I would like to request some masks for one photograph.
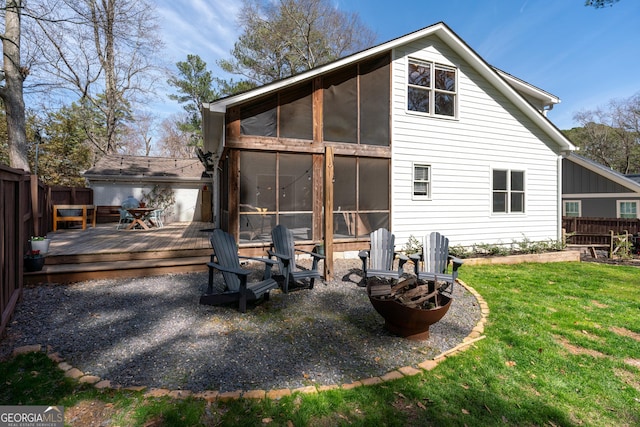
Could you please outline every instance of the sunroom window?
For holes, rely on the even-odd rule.
[[[335,156],[334,163],[334,239],[368,236],[370,232],[381,227],[389,228],[390,218],[389,175],[390,163],[387,159],[341,156]]]
[[[456,117],[457,76],[456,68],[421,60],[413,59],[409,59],[408,72],[408,110],[424,113],[434,116]]]
[[[240,155],[240,202],[239,206],[240,234],[241,243],[249,241],[271,241],[270,231],[276,224],[283,224],[294,232],[296,240],[307,240],[311,238],[313,202],[313,178],[312,155],[243,151]]]

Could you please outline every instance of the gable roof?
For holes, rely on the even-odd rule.
[[[564,158],[571,161],[624,187],[636,193],[640,193],[640,182],[639,182],[599,163],[575,153],[576,152],[572,152]]]
[[[84,173],[85,178],[90,180],[133,181],[147,180],[156,181],[199,181],[204,171],[204,167],[198,158],[183,159],[177,158],[118,155],[106,155],[97,161],[95,165]]]
[[[204,103],[203,108],[213,113],[224,114],[228,107],[274,92],[282,88],[302,82],[336,69],[355,63],[428,36],[437,36],[505,96],[510,101],[518,107],[530,120],[541,128],[558,146],[562,151],[570,151],[575,150],[575,146],[563,135],[561,131],[523,97],[519,91],[542,100],[547,105],[551,106],[560,101],[557,97],[491,66],[472,49],[444,23],[441,22],[332,62],[291,77],[268,84],[240,94],[234,95],[209,103]]]

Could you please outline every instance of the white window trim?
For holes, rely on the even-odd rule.
[[[432,165],[421,162],[412,163],[412,173],[411,188],[412,200],[431,200],[432,194]],[[415,192],[416,175],[415,177],[416,167],[421,167],[428,168],[427,187],[428,188],[427,195],[416,195]]]
[[[450,64],[440,63],[435,61],[409,56],[405,66],[405,110],[408,114],[412,114],[426,117],[430,117],[448,120],[459,120],[459,99],[460,95],[459,84],[459,68]],[[423,88],[423,90],[429,90],[429,103],[430,109],[429,113],[418,111],[408,109],[408,87],[420,87],[409,84],[408,68],[411,61],[427,63],[431,65],[431,79],[432,85],[429,89]],[[456,91],[450,92],[436,89],[434,84],[435,80],[435,71],[436,67],[449,68],[455,72],[455,85]],[[450,93],[454,95],[454,115],[452,116],[435,114],[435,92]]]
[[[618,218],[622,218],[621,215],[621,203],[626,203],[630,202],[636,204],[636,218],[640,218],[640,200],[617,200],[616,203],[616,217]]]
[[[522,168],[512,167],[514,168],[497,166],[492,166],[490,169],[490,193],[489,208],[491,215],[503,216],[506,215],[525,215],[527,212],[527,196],[528,192],[527,185],[527,171]],[[507,171],[507,187],[506,191],[507,197],[505,209],[505,212],[495,212],[493,209],[493,198],[494,192],[493,175],[494,171]],[[518,194],[523,192],[523,210],[514,212],[511,211],[511,197],[513,192],[511,189],[511,172],[521,172],[523,175],[523,191],[517,191]]]
[[[563,203],[562,208],[562,212],[563,216],[567,216],[566,213],[566,204],[569,203],[577,203],[578,205],[578,217],[581,217],[582,215],[582,209],[581,200],[564,200]]]

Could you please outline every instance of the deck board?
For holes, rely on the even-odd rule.
[[[208,233],[199,230],[212,228],[212,224],[201,222],[180,222],[168,224],[162,228],[152,228],[148,230],[136,230],[116,229],[115,224],[100,224],[95,228],[88,227],[85,231],[79,228],[69,229],[60,229],[55,232],[51,232],[46,236],[51,239],[50,251],[47,255],[52,257],[65,255],[131,252],[162,251],[208,249],[210,245],[208,238]]]

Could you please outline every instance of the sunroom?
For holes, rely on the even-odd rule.
[[[281,223],[293,231],[297,242],[311,244],[323,241],[325,235],[331,236],[336,250],[357,249],[373,229],[390,226],[390,161],[391,157],[390,122],[390,52],[280,88],[256,98],[251,98],[233,105],[226,105],[224,117],[224,149],[219,152],[219,226],[236,237],[241,246],[262,248],[271,242],[270,230]],[[325,212],[331,212],[331,221],[324,221]]]

